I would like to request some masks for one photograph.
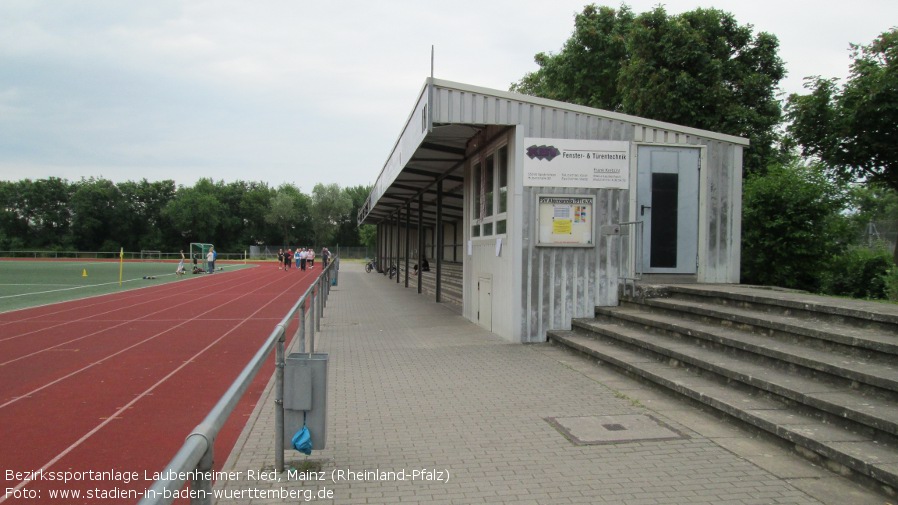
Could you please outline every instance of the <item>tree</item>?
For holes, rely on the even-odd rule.
[[[312,226],[314,233],[316,245],[329,245],[341,223],[345,221],[352,206],[352,201],[349,195],[343,192],[337,184],[326,185],[319,183],[314,186],[312,194]]]
[[[743,221],[742,282],[747,283],[819,291],[822,276],[827,272],[829,263],[843,252],[851,241],[850,223],[842,214],[847,199],[843,187],[827,179],[819,166],[806,166],[795,164],[790,166],[771,166],[766,175],[754,174],[748,177],[744,186]]]
[[[163,208],[163,216],[169,220],[180,235],[183,241],[192,242],[214,243],[215,238],[223,211],[223,207],[216,196],[208,188],[213,184],[208,180],[201,180],[192,188],[179,187],[174,198]]]
[[[23,207],[27,217],[29,231],[27,239],[30,247],[64,247],[70,244],[71,236],[72,211],[71,202],[74,189],[72,185],[66,181],[55,177],[32,181],[28,180],[22,181],[20,188],[21,194],[24,198]]]
[[[27,220],[25,216],[25,207],[20,189],[25,181],[9,182],[0,180],[0,249],[20,249],[26,247],[26,238],[30,237]]]
[[[886,187],[898,193],[898,28],[882,34],[867,46],[851,45],[853,62],[847,82],[840,88],[836,79],[815,77],[806,79],[807,95],[794,94],[789,97],[786,106],[787,117],[791,122],[788,129],[802,149],[803,155],[816,157],[836,176],[844,180],[858,180]],[[892,259],[898,265],[898,246]]]
[[[243,229],[239,244],[246,245],[259,245],[271,243],[276,243],[279,239],[279,233],[276,227],[270,226],[266,220],[266,215],[270,207],[272,198],[277,192],[264,183],[247,183],[239,205],[239,213],[243,222]]]
[[[635,17],[629,7],[624,5],[618,10],[605,6],[599,7],[593,4],[585,6],[582,13],[575,16],[575,29],[559,54],[538,53],[534,58],[540,70],[525,75],[518,83],[512,83],[511,91],[614,111],[622,111],[622,103],[618,91],[618,76],[622,65],[627,59],[626,41]]]
[[[123,197],[123,203],[127,209],[129,226],[127,239],[123,240],[123,246],[129,250],[148,249],[169,250],[185,247],[182,245],[170,244],[167,236],[171,231],[168,221],[163,218],[163,209],[176,196],[176,187],[174,181],[168,180],[150,182],[145,178],[138,182],[126,181],[117,185]]]
[[[356,186],[343,188],[343,192],[348,196],[351,202],[351,206],[346,215],[342,218],[335,235],[333,239],[334,244],[346,247],[352,247],[361,245],[360,229],[357,223],[357,216],[359,211],[364,205],[371,190],[371,186],[366,186],[358,185]]]
[[[281,231],[283,238],[283,245],[288,246],[298,239],[307,240],[308,236],[304,233],[308,219],[308,201],[294,185],[284,184],[278,188],[276,194],[271,200],[270,207],[265,217],[266,222],[277,227]]]
[[[786,105],[787,116],[791,123],[787,128],[801,146],[804,155],[817,157],[837,175],[846,179],[858,179],[880,184],[898,192],[898,28],[882,34],[868,46],[851,45],[853,62],[848,80],[840,90],[835,79],[813,77],[806,79],[806,87],[812,91],[807,95],[791,94]]]
[[[360,243],[370,250],[376,248],[377,230],[375,225],[366,224],[359,227]]]
[[[746,173],[763,172],[767,164],[780,159],[774,145],[778,137],[775,129],[781,120],[781,109],[776,97],[777,84],[785,75],[784,64],[778,56],[778,42],[775,36],[761,32],[754,36],[751,25],[740,26],[732,15],[715,9],[698,9],[671,17],[661,6],[635,17],[625,5],[618,10],[590,5],[575,20],[575,30],[558,55],[537,54],[536,62],[541,68],[512,86],[512,90],[536,95],[749,138],[751,144],[744,157]]]
[[[116,251],[122,246],[128,218],[121,192],[113,182],[105,179],[97,179],[92,177],[76,183],[72,199],[72,223],[71,227],[74,245],[81,251]]]

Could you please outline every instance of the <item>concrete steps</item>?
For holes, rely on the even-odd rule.
[[[441,266],[441,302],[445,302],[461,307],[463,298],[463,263],[448,262],[444,261]],[[435,295],[436,291],[436,262],[431,262],[429,271],[422,272],[422,291],[431,295]],[[409,288],[417,287],[417,279],[414,274],[413,266],[415,262],[410,260],[409,265]],[[400,284],[404,282],[405,270],[405,264],[403,260],[399,265]]]
[[[614,366],[625,373],[661,387],[791,445],[799,453],[895,496],[898,484],[898,306],[815,297],[805,294],[755,289],[689,285],[691,286],[646,286],[616,308],[596,308],[596,319],[574,320],[571,331],[550,331],[549,340]]]

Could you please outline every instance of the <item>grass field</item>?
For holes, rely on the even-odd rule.
[[[185,282],[200,275],[187,274],[180,278],[175,274],[177,262],[127,261],[121,264],[121,285],[120,281],[120,265],[118,261],[86,260],[0,260],[0,313],[18,309],[107,294],[172,282]],[[241,263],[218,263],[218,267],[229,270],[254,266]],[[187,263],[188,273],[193,266]]]

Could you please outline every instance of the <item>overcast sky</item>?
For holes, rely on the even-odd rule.
[[[374,183],[431,69],[431,45],[435,46],[435,77],[501,90],[537,68],[532,59],[537,52],[558,52],[573,30],[573,18],[588,2],[581,0],[383,0],[379,1],[281,0],[136,1],[127,0],[1,0],[0,5],[0,179],[105,177],[114,181],[171,179],[189,186],[202,176],[225,181],[263,181],[274,187],[289,181],[309,193],[317,181],[345,186]],[[845,77],[848,72],[850,43],[867,44],[898,21],[898,1],[815,2],[753,0],[679,1],[662,2],[670,15],[706,6],[732,12],[738,22],[777,35],[789,75],[781,84],[785,92],[801,92],[804,76]],[[650,10],[659,0],[627,2],[636,14]]]

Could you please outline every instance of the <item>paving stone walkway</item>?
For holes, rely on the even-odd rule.
[[[285,459],[298,467],[305,460],[324,474],[305,472],[298,475],[259,473],[274,466],[274,426],[273,387],[269,385],[223,469],[241,477],[216,483],[216,489],[225,494],[217,503],[264,504],[309,502],[343,504],[421,503],[426,504],[785,504],[886,504],[889,500],[728,424],[596,364],[546,344],[526,345],[508,343],[461,317],[456,310],[364,270],[361,265],[343,261],[339,286],[332,288],[315,351],[329,353],[328,447],[309,456],[290,450]]]

